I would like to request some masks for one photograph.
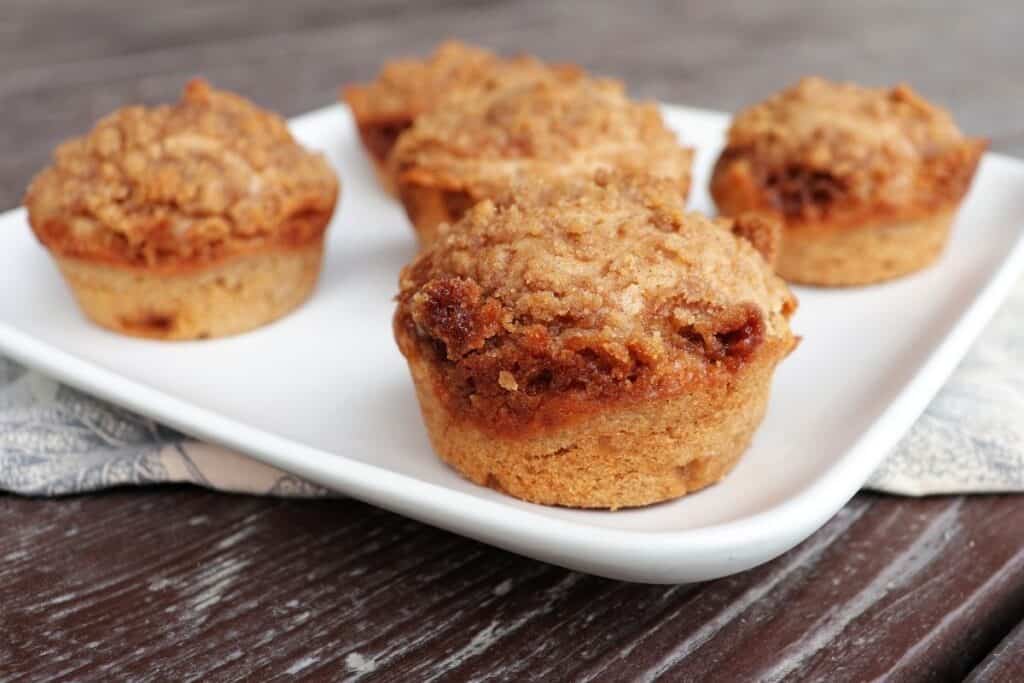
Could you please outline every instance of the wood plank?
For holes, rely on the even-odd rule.
[[[792,676],[812,679],[837,675],[836,663],[842,663],[841,675],[851,680],[926,678],[953,680],[968,670],[972,661],[991,648],[1024,609],[1024,551],[1005,521],[1023,514],[1015,499],[991,500],[987,506],[965,506],[963,498],[917,501],[913,505],[882,498],[842,537],[828,548],[810,580],[788,591],[773,590],[773,600],[759,603],[745,621],[734,621],[718,630],[713,640],[703,647],[726,660],[711,666],[698,649],[677,662],[674,652],[658,663],[651,673],[700,678],[713,674],[736,680],[786,680]],[[987,549],[983,557],[970,551],[980,545]]]
[[[285,501],[221,495],[184,487],[163,487],[142,495],[129,490],[56,502],[0,497],[0,597],[4,627],[0,632],[0,671],[62,680],[100,675],[118,678],[206,679],[217,676],[268,678],[291,670],[312,676],[383,674],[405,680],[524,678],[539,680],[707,679],[866,680],[874,677],[952,679],[972,669],[1024,615],[1024,552],[1016,531],[1024,522],[1024,510],[1013,497],[911,501],[863,494],[811,539],[778,560],[744,574],[704,584],[666,587],[630,584],[582,575],[490,548],[353,501]]]
[[[1022,622],[999,644],[971,674],[967,679],[968,683],[997,683],[1005,681],[1024,681],[1024,622]]]

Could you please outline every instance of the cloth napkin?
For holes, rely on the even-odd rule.
[[[186,481],[218,490],[288,497],[332,496],[331,491],[215,445],[198,442],[153,421],[98,400],[0,357],[0,490],[35,496],[58,496],[118,486]],[[1023,280],[939,394],[869,481],[866,488],[900,495],[1024,491],[1024,296]]]

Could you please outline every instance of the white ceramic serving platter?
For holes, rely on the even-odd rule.
[[[582,511],[526,504],[463,480],[431,454],[404,362],[392,341],[391,318],[399,268],[415,254],[415,241],[400,207],[377,187],[345,108],[334,106],[294,119],[293,130],[305,145],[325,151],[343,177],[341,208],[332,225],[323,275],[314,298],[297,312],[266,328],[234,338],[188,343],[164,343],[126,338],[98,329],[80,315],[47,255],[33,239],[21,209],[0,216],[0,352],[77,387],[181,429],[387,509],[531,557],[588,572],[628,580],[663,583],[704,580],[743,570],[777,557],[819,528],[853,495],[936,393],[1024,267],[1024,162],[987,154],[944,257],[933,268],[890,284],[847,290],[797,289],[801,304],[792,326],[805,340],[777,371],[769,412],[745,458],[721,484],[674,502],[624,512]],[[717,153],[727,121],[724,114],[667,106],[665,116],[684,142],[699,148],[692,206],[712,212],[706,189],[709,168]]]

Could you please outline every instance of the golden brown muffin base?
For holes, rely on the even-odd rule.
[[[388,194],[397,197],[397,185],[388,161],[391,151],[399,134],[411,125],[412,117],[398,120],[389,119],[381,121],[375,120],[371,117],[360,117],[359,112],[365,108],[366,104],[360,104],[366,96],[365,89],[353,87],[346,90],[345,96],[353,113],[359,136],[379,183]]]
[[[397,188],[398,196],[422,246],[429,246],[439,237],[441,224],[455,224],[475,202],[464,192],[423,185],[416,183],[399,181]]]
[[[892,279],[923,269],[935,261],[944,250],[956,210],[948,210],[927,217],[859,227],[791,226],[784,229],[781,251],[775,264],[778,275],[791,282],[824,286],[851,286],[871,284]]]
[[[757,356],[737,369],[729,381],[709,382],[681,395],[629,403],[613,403],[566,425],[513,436],[491,432],[453,414],[444,404],[429,364],[416,354],[408,359],[425,424],[434,450],[445,461],[471,481],[530,502],[573,507],[613,509],[646,505],[673,499],[720,481],[733,467],[747,447],[766,410],[773,370],[784,352],[775,345],[766,345]]]
[[[259,327],[287,314],[304,302],[314,290],[320,271],[324,243],[322,239],[300,247],[269,250],[241,255],[213,265],[176,272],[156,272],[70,257],[56,257],[57,265],[80,307],[89,319],[103,327],[126,335],[166,340],[200,339],[233,335]]]
[[[396,198],[399,198],[398,187],[387,163],[371,155],[368,155],[374,170],[375,175],[382,189],[389,195]]]

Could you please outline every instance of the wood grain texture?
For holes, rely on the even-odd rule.
[[[910,501],[875,495],[861,495],[811,539],[774,562],[740,575],[700,585],[644,586],[586,576],[492,549],[354,501],[298,502],[221,495],[172,486],[143,493],[125,491],[61,501],[0,500],[0,596],[4,627],[0,635],[0,671],[57,680],[92,678],[151,680],[270,678],[278,674],[398,680],[483,680],[494,678],[541,680],[804,680],[954,680],[985,658],[1024,611],[1024,555],[1017,531],[1024,522],[1024,510],[1014,497]],[[1013,640],[998,657],[1001,666],[1018,666]]]
[[[353,501],[286,501],[223,495],[185,487],[165,487],[50,501],[0,497],[0,680],[251,680],[255,679],[454,680],[955,680],[972,671],[976,680],[1021,680],[1024,655],[1024,501],[1010,496],[912,500],[861,494],[811,539],[772,563],[737,576],[699,585],[643,586],[586,576],[496,550]],[[438,2],[296,0],[290,3],[192,0],[141,5],[127,0],[6,0],[0,13],[0,208],[16,205],[27,182],[62,138],[85,131],[97,117],[124,103],[167,101],[197,72],[289,115],[332,102],[341,82],[370,77],[387,56],[425,51],[443,37],[456,36],[508,51],[527,51],[625,78],[636,95],[731,110],[810,72],[880,84],[905,79],[952,109],[969,133],[990,136],[996,150],[1024,155],[1024,124],[1021,119],[1024,16],[1015,0],[988,2],[740,3]]]
[[[1024,681],[1024,658],[1022,654],[1024,650],[1024,623],[1022,623],[998,645],[996,649],[971,673],[967,680],[971,683],[1010,681]]]

